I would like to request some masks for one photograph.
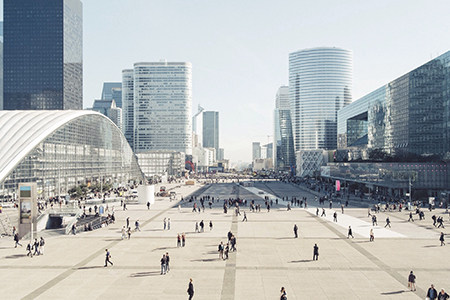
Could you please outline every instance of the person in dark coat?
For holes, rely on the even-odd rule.
[[[440,293],[438,295],[437,299],[440,300],[445,300],[449,299],[449,295],[447,294],[443,288],[442,288]]]
[[[413,273],[413,271],[411,271],[408,277],[408,284],[409,286],[411,291],[416,291],[415,281],[416,277]]]
[[[445,245],[444,238],[444,234],[445,233],[441,232],[439,240],[440,240],[441,244],[441,246]]]
[[[298,228],[296,224],[295,223],[293,230],[294,230],[295,238],[298,238]]]
[[[354,237],[352,233],[352,229],[351,226],[349,226],[348,233],[348,237],[346,238],[349,238],[351,236],[353,239]]]
[[[427,295],[426,297],[430,299],[431,300],[435,300],[437,298],[438,294],[432,283],[431,286],[428,290]]]
[[[313,248],[313,260],[318,260],[319,252],[319,248],[316,243]]]
[[[191,277],[190,280],[187,292],[189,296],[189,300],[191,300],[193,298],[194,294],[193,280]]]

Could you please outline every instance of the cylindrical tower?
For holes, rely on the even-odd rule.
[[[353,58],[351,50],[332,47],[321,47],[297,51],[289,54],[289,100],[291,108],[291,113],[295,150],[332,149],[337,149],[337,111],[352,102],[353,82]]]

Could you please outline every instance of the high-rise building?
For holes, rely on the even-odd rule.
[[[117,107],[122,108],[122,82],[104,82],[103,87],[101,99],[104,100],[115,100],[115,102]]]
[[[203,114],[203,145],[201,145],[205,148],[214,148],[215,150],[216,159],[219,152],[219,112],[215,111],[204,111]]]
[[[80,0],[55,0],[47,1],[25,0],[4,0],[4,110],[50,110],[83,109],[83,92],[82,77],[83,73],[82,40],[82,4]]]
[[[252,145],[252,161],[256,159],[262,158],[261,157],[261,149],[260,142],[253,142]]]
[[[274,113],[274,132],[273,155],[273,160],[274,168],[278,170],[288,170],[296,164],[293,137],[289,99],[289,86],[281,86],[278,90],[276,96],[276,103]]]
[[[193,116],[192,121],[192,125],[193,131],[196,135],[197,137],[197,143],[193,146],[198,147],[202,147],[203,145],[203,114],[204,108],[202,108],[199,104],[197,113]]]
[[[192,155],[192,64],[185,62],[168,62],[164,60],[159,62],[148,62],[136,63],[133,70],[123,70],[122,90],[124,113],[124,132],[127,140],[132,140],[131,145],[136,153],[158,150],[171,150],[184,153],[188,155]]]
[[[122,109],[116,106],[114,98],[109,100],[94,100],[94,104],[93,105],[92,110],[99,112],[106,116],[114,122],[121,131],[122,129]]]
[[[224,152],[224,148],[219,148],[219,150],[218,159],[216,160],[221,161],[225,159]]]
[[[289,100],[295,151],[318,149],[337,149],[337,111],[351,103],[353,86],[353,64],[352,51],[333,47],[321,47],[297,51],[289,54]]]

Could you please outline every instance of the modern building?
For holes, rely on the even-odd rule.
[[[219,112],[215,111],[203,111],[203,141],[202,147],[207,148],[214,148],[217,156],[219,152]],[[217,160],[217,157],[214,159]]]
[[[124,113],[124,133],[136,153],[160,150],[182,152],[188,155],[192,155],[192,64],[185,62],[168,62],[164,60],[159,62],[148,62],[136,63],[133,70],[123,70],[122,90]]]
[[[204,108],[202,108],[199,104],[197,113],[193,116],[192,121],[192,125],[193,131],[196,136],[196,140],[194,144],[193,142],[193,147],[203,147],[203,114]]]
[[[103,88],[101,98],[103,100],[115,100],[116,106],[116,107],[121,108],[122,108],[122,82],[106,82],[103,84]]]
[[[274,130],[273,155],[273,162],[275,170],[288,171],[296,165],[295,154],[291,118],[289,99],[289,86],[281,86],[278,90],[276,96],[276,103],[274,113]]]
[[[392,156],[404,157],[410,155],[433,157],[440,159],[450,159],[450,50],[434,59],[381,87],[340,110],[338,114],[338,149],[349,150],[348,160],[367,157],[367,151],[379,149]],[[359,156],[354,153],[361,153]]]
[[[121,131],[122,129],[122,109],[116,106],[114,98],[109,100],[94,100],[94,104],[93,105],[92,110],[101,113],[111,119],[117,126]]]
[[[261,148],[265,148],[265,152],[266,152],[265,156],[262,157],[264,158],[268,158],[272,159],[273,157],[273,143],[269,143],[267,144],[262,146]]]
[[[152,151],[140,153],[137,154],[138,162],[145,176],[149,178],[156,175],[159,176],[166,175],[177,176],[181,176],[185,169],[185,154],[181,152],[156,150],[157,151]]]
[[[18,182],[36,182],[39,197],[46,198],[53,196],[66,194],[69,189],[82,183],[102,181],[111,183],[116,186],[126,183],[131,180],[140,181],[144,178],[133,152],[122,133],[110,119],[99,113],[88,110],[74,110],[31,111],[0,111],[0,142],[2,146],[0,150],[0,194],[4,197],[17,195]]]
[[[257,159],[261,158],[261,147],[260,142],[253,142],[252,145],[252,160],[253,162],[256,158]]]
[[[83,40],[82,17],[82,4],[80,0],[58,0],[46,1],[24,0],[4,0],[4,69],[3,92],[4,98],[3,109],[8,110],[52,110],[83,109],[83,58],[82,44]]]
[[[225,160],[224,152],[224,148],[219,148],[218,159],[216,160],[221,161]]]
[[[352,51],[333,47],[321,47],[297,51],[289,54],[289,93],[290,111],[295,151],[321,149],[336,149],[337,139],[337,111],[351,103],[353,86],[353,64]]]

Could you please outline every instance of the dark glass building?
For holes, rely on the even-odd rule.
[[[52,110],[83,109],[82,87],[82,5],[81,0],[4,0],[4,110]]]
[[[218,158],[219,150],[219,112],[213,111],[203,111],[203,148],[215,148],[216,152],[216,159]]]

